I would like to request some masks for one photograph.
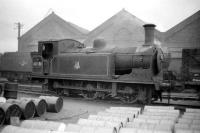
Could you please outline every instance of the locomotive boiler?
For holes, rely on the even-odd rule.
[[[155,25],[151,24],[144,25],[145,33],[145,43],[138,47],[131,47],[121,48],[108,46],[104,40],[100,39],[95,40],[92,48],[85,48],[83,44],[75,40],[70,39],[50,41],[41,41],[38,45],[38,53],[32,53],[32,78],[37,79],[44,80],[44,88],[62,94],[70,95],[73,94],[79,94],[85,98],[92,99],[98,98],[103,99],[109,97],[117,98],[127,103],[141,102],[146,103],[150,103],[156,86],[154,84],[156,79],[161,76],[162,70],[163,54],[161,48],[154,44],[154,33]]]

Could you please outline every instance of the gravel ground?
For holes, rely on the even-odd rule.
[[[76,98],[64,97],[63,100],[64,100],[64,104],[62,109],[61,112],[57,113],[47,113],[41,117],[37,117],[33,119],[47,120],[63,122],[66,124],[71,123],[75,123],[77,122],[79,118],[86,118],[91,114],[96,114],[100,111],[104,111],[105,109],[110,107],[113,106],[139,106],[137,105],[127,105],[113,102],[105,101],[93,101],[85,100],[80,98]],[[30,97],[30,95],[24,94],[18,94],[18,97]],[[31,97],[39,97],[35,95],[36,96],[31,95]]]

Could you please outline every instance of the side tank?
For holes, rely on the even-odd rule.
[[[154,42],[154,37],[155,25],[151,24],[146,24],[148,25],[144,25],[145,33],[145,42],[142,46],[136,47],[116,48],[111,49],[107,49],[105,42],[106,41],[100,40],[95,40],[93,46],[93,51],[96,53],[101,53],[106,52],[113,53],[115,57],[114,59],[115,69],[115,74],[118,75],[130,74],[132,71],[137,70],[135,71],[148,70],[146,69],[150,70],[150,74],[153,76],[155,76],[159,74],[162,68],[161,64],[164,59],[164,56],[162,51]]]

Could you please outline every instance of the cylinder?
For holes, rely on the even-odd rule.
[[[85,126],[83,126],[80,131],[79,133],[94,133],[95,131],[95,127]]]
[[[102,121],[98,120],[100,121],[95,120],[91,120],[85,119],[80,118],[77,123],[80,125],[87,126],[95,126],[104,127],[105,125],[105,121]]]
[[[23,100],[9,99],[7,101],[8,103],[12,103],[16,104],[21,108],[22,112],[22,119],[29,119],[34,117],[35,113],[35,103],[34,105],[33,101],[29,100],[21,99]]]
[[[125,115],[123,116],[130,115],[131,115],[132,118],[134,118],[138,115],[138,111],[128,111],[124,110],[126,111],[120,110],[116,110],[106,109],[106,113],[107,112],[115,114],[121,114],[122,116]]]
[[[103,116],[107,116],[120,117],[126,119],[128,121],[132,121],[134,117],[133,116],[132,114],[116,113],[108,112],[98,112],[98,114],[96,115]]]
[[[49,96],[41,96],[38,98],[43,99],[46,101],[47,105],[47,112],[53,112],[57,113],[60,112],[63,106],[63,99],[61,97]]]
[[[4,110],[5,114],[5,124],[10,124],[10,118],[13,117],[17,117],[21,118],[22,113],[20,108],[17,104],[5,103],[0,103],[0,107]]]
[[[0,128],[3,124],[5,119],[5,112],[0,106]]]
[[[140,128],[144,129],[153,130],[157,124],[151,123],[141,123]]]
[[[102,127],[98,127],[96,128],[94,133],[117,133],[117,131],[116,130],[112,128]]]
[[[147,121],[147,119],[139,118],[137,118],[132,121],[135,123],[146,123]]]
[[[88,126],[81,125],[77,124],[68,124],[66,127],[65,132],[68,132],[77,133],[75,132],[80,133],[91,133],[89,132],[96,133],[117,133],[115,129],[114,128],[102,127]]]
[[[110,110],[118,110],[123,111],[134,112],[138,112],[139,115],[141,112],[141,108],[133,107],[110,107]]]
[[[175,129],[176,130],[173,132],[177,133],[199,133],[199,131],[195,132],[191,129]]]
[[[121,129],[120,129],[119,133],[136,133],[137,131],[137,129],[131,128],[123,128]]]
[[[152,24],[147,24],[143,25],[145,32],[145,44],[143,45],[150,46],[148,45],[153,45],[154,44],[154,40],[155,36],[154,34],[156,25]]]
[[[155,109],[151,108],[153,109],[144,109],[144,112],[149,112],[157,114],[165,114],[163,115],[173,114],[178,116],[180,113],[180,111],[178,110],[171,110],[159,109],[153,108]]]
[[[20,127],[32,129],[48,130],[49,131],[57,131],[64,132],[66,127],[66,125],[64,123],[60,122],[49,121],[33,120],[25,120],[21,122]]]
[[[40,117],[41,116],[46,112],[47,108],[47,104],[45,100],[44,99],[34,98],[22,98],[20,99],[28,100],[32,100],[33,101],[35,105],[35,110],[36,108],[35,112],[35,116],[39,116]]]
[[[88,119],[91,120],[101,120],[105,121],[116,122],[121,123],[121,125],[122,127],[126,125],[127,121],[127,119],[125,118],[114,116],[105,116],[93,115],[89,115]]]
[[[112,122],[100,120],[94,120],[82,119],[83,118],[79,119],[78,124],[84,126],[96,127],[100,127],[113,128],[113,130],[117,131],[118,132],[121,127],[121,123],[116,122]]]
[[[143,108],[148,109],[156,109],[169,110],[174,110],[174,107],[172,106],[147,106],[147,105]]]
[[[129,122],[126,124],[126,128],[132,128],[136,129],[141,127],[142,123],[133,122]]]
[[[171,133],[174,127],[174,125],[170,124],[156,124],[155,128],[153,129],[156,130],[160,130],[167,131],[171,131]]]
[[[193,120],[194,119],[189,119],[181,118],[178,120],[178,124],[179,123],[191,124]]]
[[[65,129],[65,131],[70,132],[80,132],[80,131],[82,127],[81,125],[77,124],[68,124]]]
[[[3,97],[0,97],[0,103],[5,103],[6,101],[7,100]]]
[[[3,82],[0,78],[0,83],[1,81],[0,86],[0,96],[4,96],[4,93],[5,83],[1,83]]]
[[[110,128],[115,128],[113,129],[117,131],[115,132],[119,132],[119,131],[122,126],[121,127],[121,123],[117,122],[112,122],[106,121],[105,126],[105,127]]]
[[[13,99],[17,99],[18,85],[18,83],[12,83],[10,82],[5,84],[4,97],[7,99],[12,98]]]
[[[1,130],[1,133],[79,133],[77,132],[68,132],[54,131],[43,130],[35,129],[29,129],[15,126],[9,125],[5,127]]]
[[[152,130],[146,129],[141,129],[143,128],[139,129],[138,128],[137,133],[159,133],[163,131],[161,131],[159,132],[158,130],[157,132]],[[167,131],[167,133],[168,133],[168,132]]]
[[[45,132],[41,130],[32,129],[28,129],[15,126],[9,125],[5,127],[1,130],[1,133],[49,133],[47,131]]]
[[[195,113],[200,113],[200,109],[198,109],[186,108],[186,112]]]

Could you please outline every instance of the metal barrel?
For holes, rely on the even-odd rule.
[[[15,126],[9,125],[7,126],[5,126],[1,131],[1,133],[49,133],[47,131],[45,132],[41,130],[32,129],[28,129]]]
[[[120,114],[120,115],[125,117],[125,116],[129,115],[130,116],[129,120],[131,120],[136,117],[138,116],[138,111],[130,111],[116,110],[107,109],[104,111],[114,114]]]
[[[80,132],[80,131],[82,127],[82,125],[76,124],[68,124],[65,129],[65,132]]]
[[[117,131],[112,128],[106,127],[97,127],[94,132],[95,133],[117,133]]]
[[[44,99],[36,98],[21,98],[23,101],[23,99],[26,100],[32,100],[33,101],[35,105],[35,110],[36,108],[35,112],[35,116],[39,116],[39,117],[43,115],[43,113],[44,115],[47,109],[47,104],[45,100]]]
[[[172,106],[149,106],[147,105],[143,108],[146,109],[156,109],[169,110],[174,110],[174,107]]]
[[[114,129],[117,133],[121,127],[121,123],[117,122],[111,122],[103,120],[94,120],[84,119],[80,118],[77,123],[80,125],[84,126],[99,127],[113,128],[113,131]]]
[[[121,128],[119,132],[120,133],[137,133],[137,129],[133,128]]]
[[[66,127],[66,125],[64,123],[60,122],[49,121],[33,120],[25,120],[21,122],[20,127],[32,129],[37,129],[51,131],[57,131],[64,132]]]
[[[35,113],[35,105],[33,101],[29,100],[21,99],[23,100],[9,99],[7,101],[8,103],[12,103],[16,104],[21,108],[22,112],[22,119],[29,119],[34,117]]]
[[[46,130],[32,129],[25,128],[9,125],[7,126],[5,126],[1,131],[1,133],[79,133],[77,132],[68,132],[54,131]]]
[[[3,124],[5,119],[5,112],[0,106],[0,128]]]
[[[89,132],[96,133],[117,133],[115,129],[114,128],[104,127],[87,126],[76,124],[68,124],[65,130],[65,132],[71,132],[75,133],[73,132],[84,133],[91,133]]]
[[[88,118],[90,120],[102,120],[106,121],[115,122],[121,123],[121,126],[124,127],[128,121],[124,116],[124,118],[117,116],[119,117],[115,116],[105,116],[93,115],[89,115]]]
[[[16,104],[6,103],[0,103],[0,107],[4,110],[5,114],[5,122],[3,123],[8,124],[10,124],[10,118],[14,116],[17,117],[19,117],[20,118],[22,114],[20,107]]]
[[[141,113],[142,109],[139,107],[111,107],[108,109],[112,110],[116,110],[125,111],[132,111],[137,112],[138,110],[139,115]]]
[[[195,132],[191,129],[185,129],[181,128],[179,129],[175,129],[175,131],[173,132],[178,133],[199,133],[199,131],[195,131]]]
[[[47,112],[53,112],[57,113],[60,112],[63,106],[63,99],[61,97],[49,96],[41,96],[38,98],[43,99],[46,101],[47,105]]]
[[[8,82],[10,83],[5,83],[4,96],[6,99],[12,98],[13,99],[17,99],[18,89],[18,83]]]
[[[134,118],[132,114],[116,113],[113,113],[104,111],[100,111],[100,113],[99,111],[97,115],[100,116],[110,116],[119,117],[127,119],[127,121],[133,121],[133,117]]]
[[[186,108],[186,112],[187,112],[190,113],[188,112],[193,113],[200,113],[200,109],[198,109]]]
[[[3,97],[0,97],[0,103],[5,103],[6,101],[7,100]]]

